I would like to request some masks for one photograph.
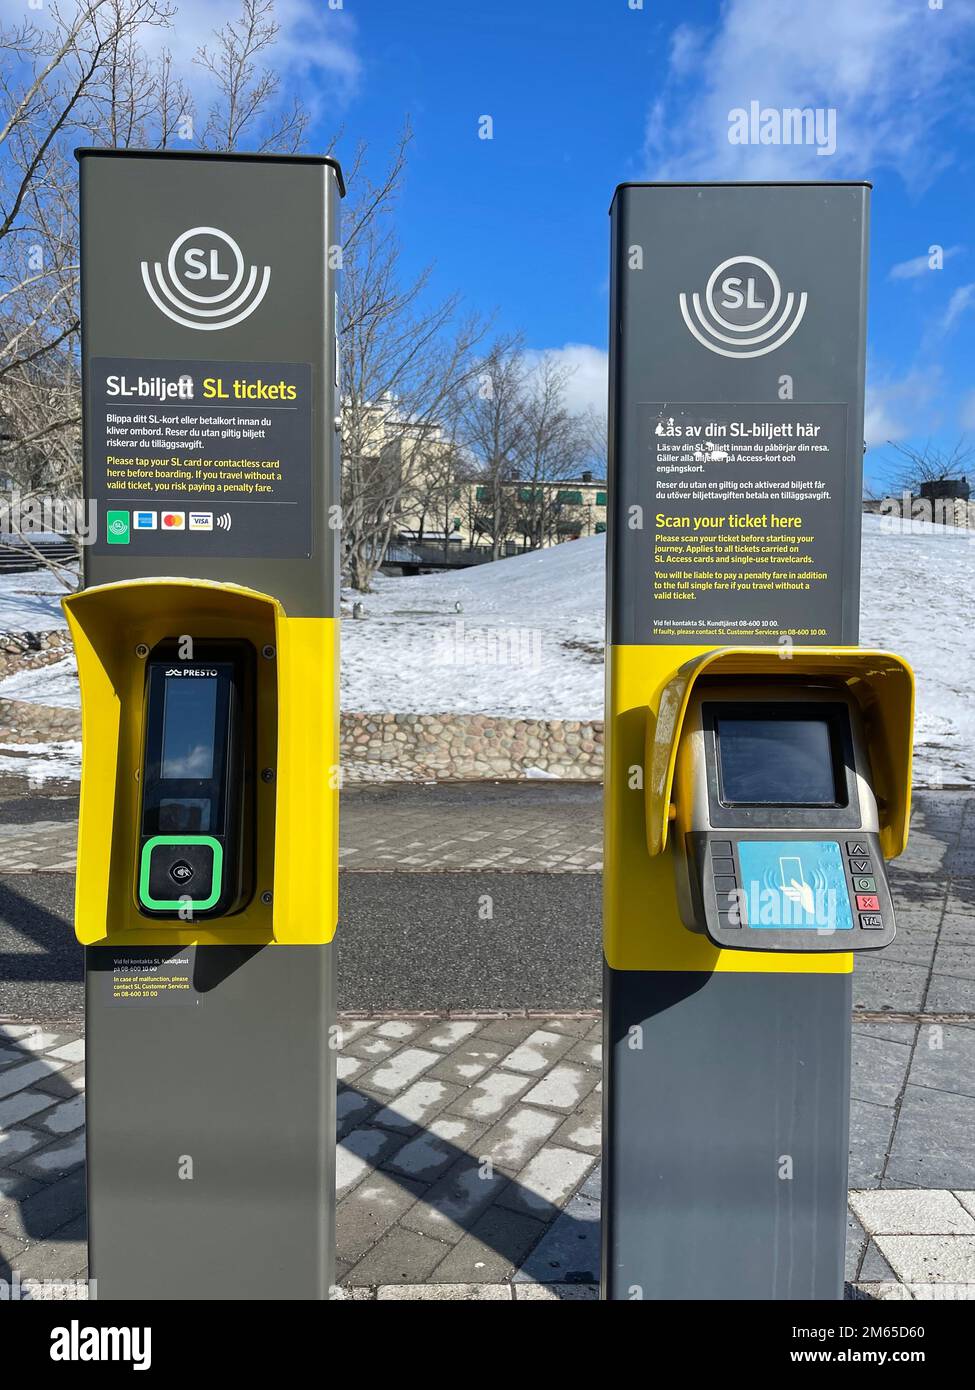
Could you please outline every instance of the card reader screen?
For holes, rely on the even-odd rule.
[[[166,676],[165,689],[160,777],[164,780],[183,779],[210,779],[213,775],[218,680],[216,676]]]
[[[845,804],[845,783],[842,789],[838,781],[831,726],[828,718],[752,717],[723,717],[718,713],[715,720],[722,804],[734,806],[771,806],[818,807]]]

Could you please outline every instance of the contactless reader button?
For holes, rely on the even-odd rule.
[[[160,836],[148,841],[143,853],[146,864],[141,899],[145,906],[159,910],[173,909],[186,899],[198,905],[214,897],[214,888],[219,892],[220,881],[216,842],[209,837],[172,837]]]
[[[850,868],[854,874],[861,873],[871,873],[871,865],[869,859],[863,858],[854,858],[850,860]]]
[[[877,886],[875,876],[869,875],[855,875],[853,881],[855,891],[862,892],[876,892]]]
[[[862,841],[849,841],[847,844],[847,853],[852,856],[867,856],[869,853],[869,846]]]
[[[860,927],[866,929],[878,929],[883,927],[883,919],[880,913],[860,913]]]
[[[856,902],[858,910],[870,912],[878,912],[880,908],[879,898],[875,895],[869,894],[856,894]]]

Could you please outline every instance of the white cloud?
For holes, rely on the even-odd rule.
[[[932,271],[931,260],[931,250],[918,256],[896,264],[889,270],[889,278],[895,280],[917,279]],[[961,246],[957,245],[943,249],[941,259],[945,263],[965,249]]]
[[[529,365],[535,365],[544,357],[552,360],[569,371],[565,391],[568,407],[574,413],[581,414],[592,408],[601,415],[606,414],[608,391],[608,355],[605,350],[586,344],[571,343],[558,348],[541,351],[529,351],[524,356]]]
[[[714,30],[675,31],[657,96],[647,117],[646,158],[652,177],[660,179],[862,177],[882,168],[895,168],[910,185],[922,187],[953,159],[947,140],[933,134],[940,121],[967,110],[968,60],[966,39],[975,25],[971,7],[948,4],[942,10],[891,0],[728,0]],[[812,144],[731,144],[728,139],[730,111],[749,108],[753,100],[763,109],[835,109],[837,152],[826,158]]]
[[[280,29],[275,43],[256,59],[257,65],[271,68],[280,80],[279,99],[288,107],[296,91],[313,118],[338,112],[354,89],[362,70],[356,47],[356,25],[344,10],[330,9],[326,0],[274,0],[272,19]],[[240,0],[172,0],[174,12],[168,25],[144,25],[139,32],[139,42],[152,57],[166,50],[172,55],[174,69],[194,95],[198,119],[204,119],[213,93],[212,79],[194,60],[201,47],[213,47],[214,32],[240,16]],[[42,8],[30,16],[35,23],[43,24],[49,13]]]
[[[963,431],[975,431],[975,391],[971,391],[961,400],[959,422]]]
[[[946,331],[952,328],[969,307],[975,304],[975,283],[968,283],[955,290],[950,299],[941,323],[942,329]]]
[[[940,387],[941,373],[939,368],[933,367],[924,370],[913,370],[899,378],[870,375],[867,381],[864,436],[867,447],[871,448],[917,435],[930,433],[939,418],[930,406]]]

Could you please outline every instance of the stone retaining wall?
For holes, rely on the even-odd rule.
[[[518,779],[541,774],[568,780],[601,780],[603,774],[604,736],[602,721],[516,719],[483,715],[433,714],[343,713],[341,721],[341,755],[345,776],[351,781]],[[80,738],[80,713],[75,709],[64,709],[0,698],[0,742],[19,744]],[[0,634],[0,677],[60,660],[71,651],[66,630],[34,634]]]
[[[6,700],[0,699],[0,743],[13,744],[29,744],[55,742],[80,739],[81,729],[80,713],[76,710],[28,703],[24,701]]]
[[[0,680],[21,670],[37,668],[56,662],[69,654],[71,650],[71,641],[66,629],[38,632],[0,633]]]
[[[603,773],[604,737],[602,721],[540,720],[504,718],[484,715],[344,713],[341,724],[341,756],[346,775],[356,780],[427,780],[516,779],[541,773],[564,779],[601,781]]]

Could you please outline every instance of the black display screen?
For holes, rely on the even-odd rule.
[[[722,805],[761,806],[825,807],[846,805],[845,777],[841,785],[837,773],[837,762],[832,723],[829,717],[725,717],[717,714],[715,721]]]
[[[218,681],[216,676],[166,676],[165,687],[160,777],[164,780],[209,779],[213,776]]]

